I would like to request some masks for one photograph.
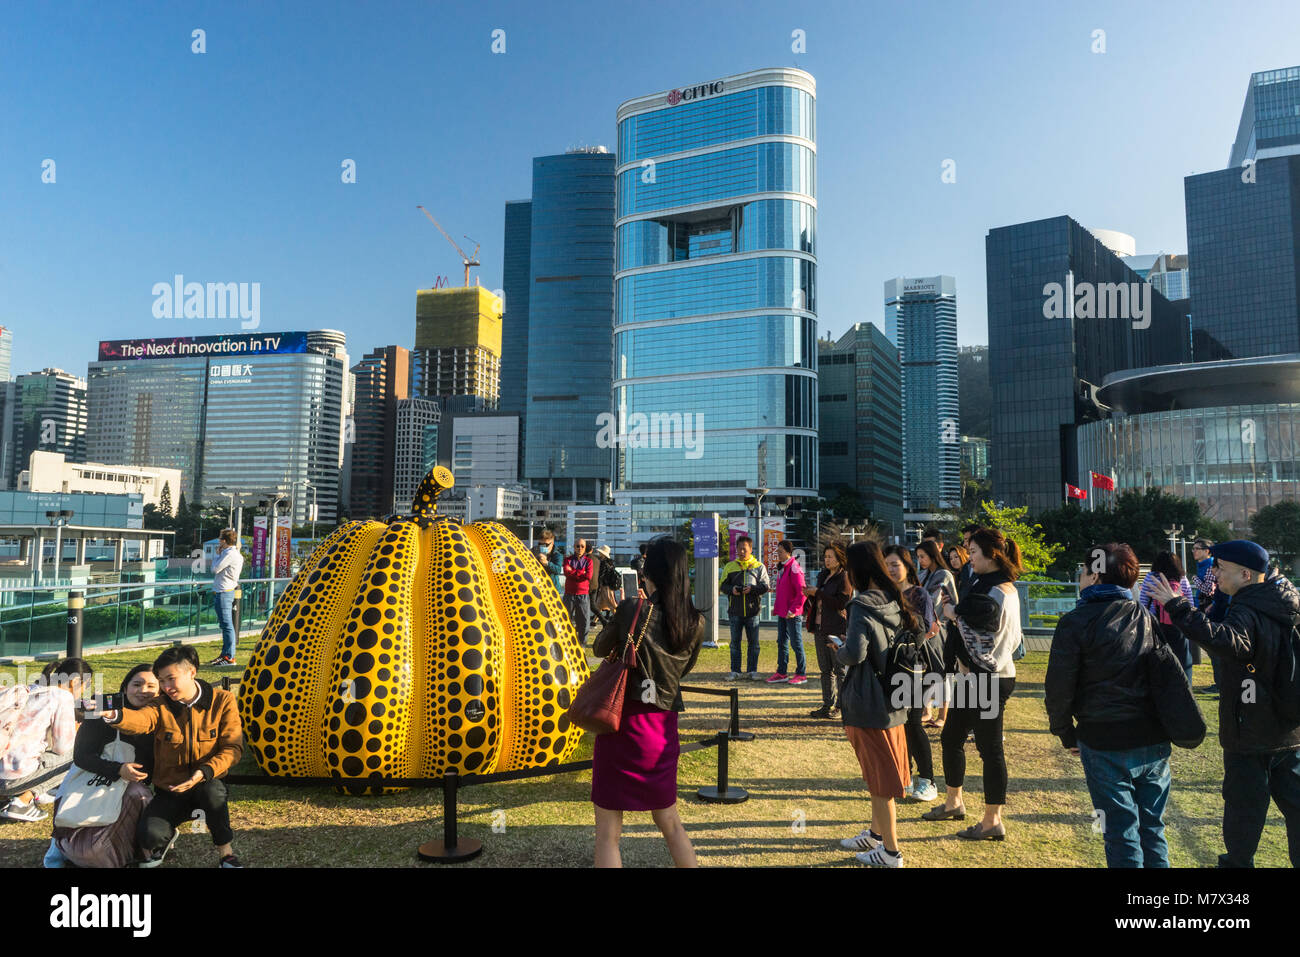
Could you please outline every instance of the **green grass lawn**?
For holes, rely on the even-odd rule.
[[[695,789],[715,781],[716,753],[712,748],[683,755],[679,771],[679,808],[702,865],[781,866],[858,866],[837,841],[858,831],[868,817],[868,797],[855,759],[838,722],[818,721],[805,716],[820,700],[815,676],[805,687],[741,683],[741,726],[756,733],[756,740],[730,745],[731,782],[750,791],[750,801],[736,806],[699,803]],[[1048,731],[1042,700],[1047,653],[1031,651],[1021,663],[1006,722],[1010,787],[1006,842],[965,843],[954,836],[964,824],[919,820],[927,805],[907,801],[899,806],[900,836],[908,867],[1104,867],[1102,836],[1093,832],[1090,805],[1079,764]],[[248,866],[420,866],[414,848],[441,835],[441,791],[425,790],[378,798],[347,797],[325,789],[234,786],[232,808],[236,850]],[[466,788],[460,792],[460,834],[483,841],[484,854],[466,866],[585,866],[592,862],[594,844],[589,772]],[[1172,865],[1186,867],[1213,866],[1221,849],[1221,764],[1215,702],[1199,694],[1211,732],[1198,751],[1173,750],[1173,787],[1165,817]],[[0,867],[38,866],[49,841],[50,822],[26,823],[0,820]],[[669,855],[648,814],[628,814],[624,822],[623,857],[628,866],[669,866]],[[682,740],[693,740],[726,727],[726,699],[689,695],[681,723]],[[212,866],[217,862],[207,835],[183,833],[164,867]],[[1284,822],[1274,806],[1256,860],[1257,866],[1288,866]],[[92,665],[105,673],[104,688],[115,690],[128,667],[157,653],[152,650],[94,656]],[[688,683],[724,687],[728,649],[705,649]],[[968,744],[967,825],[982,811],[980,763],[973,744]],[[204,669],[200,676],[213,682],[243,669]],[[245,662],[255,641],[252,635],[240,641],[237,658]],[[931,731],[937,776],[942,780],[938,732]],[[1196,667],[1196,686],[1210,683],[1209,665]],[[218,652],[217,642],[197,647],[203,661]],[[763,641],[763,663],[772,665],[775,646]],[[258,773],[248,751],[238,773]],[[575,757],[591,757],[589,735]]]

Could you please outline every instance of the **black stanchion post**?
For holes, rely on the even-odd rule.
[[[223,690],[230,690],[231,681],[230,676],[222,676],[221,686]]]
[[[727,732],[718,732],[717,738],[718,758],[718,782],[716,787],[705,786],[699,789],[697,795],[703,802],[710,803],[737,804],[748,800],[749,794],[744,788],[728,786],[728,743],[729,737]]]
[[[80,658],[82,653],[85,599],[83,591],[70,591],[67,600],[67,638],[66,642],[67,658]]]
[[[730,722],[729,739],[735,741],[746,741],[753,740],[756,736],[751,732],[741,732],[739,722],[738,688],[730,688]]]
[[[438,863],[453,863],[473,859],[482,852],[482,842],[471,838],[459,838],[457,832],[457,801],[458,775],[455,770],[448,770],[443,777],[444,811],[444,838],[440,840],[433,840],[420,845],[417,849],[417,855],[421,860]]]

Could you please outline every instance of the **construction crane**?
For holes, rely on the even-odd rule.
[[[451,238],[426,208],[418,204],[417,206],[454,248],[461,257],[465,271],[465,287],[469,287],[470,268],[479,266],[478,254],[480,246],[476,241],[473,255],[467,255],[455,241]],[[468,241],[475,242],[470,237],[464,236]]]

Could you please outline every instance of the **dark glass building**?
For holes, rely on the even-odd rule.
[[[904,535],[903,407],[902,372],[898,350],[882,331],[872,323],[856,323],[835,343],[819,339],[819,454],[821,485],[825,497],[844,487],[858,491],[872,517],[888,536]]]
[[[1231,168],[1184,178],[1194,347],[1197,361],[1252,357],[1300,351],[1300,155],[1256,160],[1250,168]]]
[[[1101,416],[1093,394],[1106,375],[1119,370],[1188,361],[1187,315],[1156,291],[1090,232],[1067,215],[990,230],[986,238],[986,256],[990,383],[992,398],[990,469],[994,499],[1012,506],[1027,506],[1034,512],[1057,506],[1063,499],[1064,483],[1083,484],[1077,468],[1076,426]],[[1139,320],[1135,313],[1144,308],[1148,314]]]
[[[598,146],[534,159],[530,219],[530,259],[528,291],[524,299],[528,317],[522,479],[550,499],[603,503],[608,491],[612,467],[612,450],[598,446],[599,415],[609,411],[612,368],[615,184],[615,156]],[[507,311],[513,308],[511,293],[507,288]]]
[[[505,296],[502,323],[501,372],[499,409],[504,413],[522,416],[526,399],[529,332],[529,307],[531,240],[531,201],[512,201],[505,204],[502,292]]]

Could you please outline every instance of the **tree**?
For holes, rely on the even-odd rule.
[[[1300,554],[1300,504],[1292,499],[1263,507],[1251,518],[1250,525],[1253,539],[1268,550],[1282,564],[1293,562]]]
[[[1030,522],[1027,518],[1028,509],[1024,507],[1012,508],[1000,508],[987,501],[980,503],[980,514],[973,517],[976,523],[999,530],[1007,537],[1013,539],[1020,550],[1022,564],[1026,577],[1045,575],[1063,549],[1061,545],[1047,539],[1042,525]]]
[[[1130,544],[1141,562],[1149,563],[1158,553],[1169,549],[1169,537],[1163,530],[1178,524],[1183,528],[1182,537],[1198,536],[1218,540],[1233,537],[1230,528],[1224,523],[1207,517],[1196,500],[1169,494],[1158,488],[1131,490],[1120,493],[1114,501],[1090,511],[1071,503],[1039,514],[1038,519],[1049,539],[1063,546],[1053,567],[1056,572],[1068,575],[1082,562],[1089,546],[1112,541]]]
[[[173,508],[170,487],[170,483],[166,481],[160,494],[159,501],[157,509],[160,514],[166,517],[171,517]]]

